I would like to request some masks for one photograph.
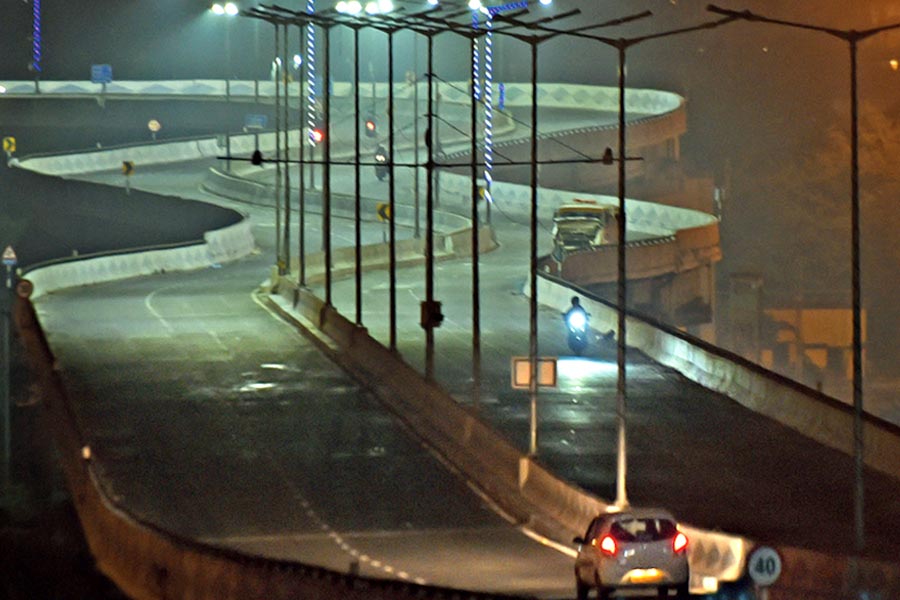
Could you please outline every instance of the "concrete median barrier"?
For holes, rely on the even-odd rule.
[[[826,446],[851,454],[853,450],[852,427],[853,412],[849,406],[756,365],[740,357],[658,323],[630,315],[627,319],[628,345],[641,351],[657,362],[675,369],[693,381],[729,397],[754,411],[767,416]],[[867,465],[891,476],[900,478],[900,427],[866,414],[864,425]],[[618,314],[612,305],[592,299],[563,281],[541,275],[539,279],[538,296],[540,303],[564,310],[574,292],[582,294],[582,301],[592,318],[592,325],[598,332],[616,328]]]
[[[33,298],[59,290],[172,271],[183,271],[199,269],[246,256],[255,250],[256,245],[247,218],[234,225],[204,234],[204,240],[172,247],[155,247],[93,256],[87,255],[30,267],[25,272],[34,285]]]

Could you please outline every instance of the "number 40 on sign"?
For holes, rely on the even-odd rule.
[[[770,547],[763,546],[754,550],[749,557],[748,562],[748,570],[751,578],[758,587],[768,587],[775,583],[779,577],[782,569],[782,564],[780,555],[776,550]]]

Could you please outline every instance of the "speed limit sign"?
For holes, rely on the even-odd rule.
[[[781,574],[782,566],[782,562],[779,554],[775,549],[766,546],[762,546],[755,549],[751,554],[748,560],[748,570],[751,578],[757,586],[764,587],[772,586]]]

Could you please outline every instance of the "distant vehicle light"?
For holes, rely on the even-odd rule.
[[[679,531],[673,540],[673,549],[675,553],[679,553],[684,551],[687,547],[688,543],[688,539],[686,535]]]
[[[324,132],[320,129],[317,128],[312,130],[311,135],[313,142],[317,144],[324,140]]]
[[[224,7],[224,12],[229,16],[235,16],[240,12],[236,4],[232,2],[227,2]]]
[[[219,15],[224,15],[225,13],[225,9],[221,4],[217,3],[214,3],[210,8],[210,9],[214,14]]]

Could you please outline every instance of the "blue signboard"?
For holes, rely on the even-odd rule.
[[[246,129],[264,129],[267,124],[267,115],[261,114],[246,114],[245,117],[244,125]]]
[[[108,64],[91,65],[91,82],[105,84],[112,82],[112,67]]]

